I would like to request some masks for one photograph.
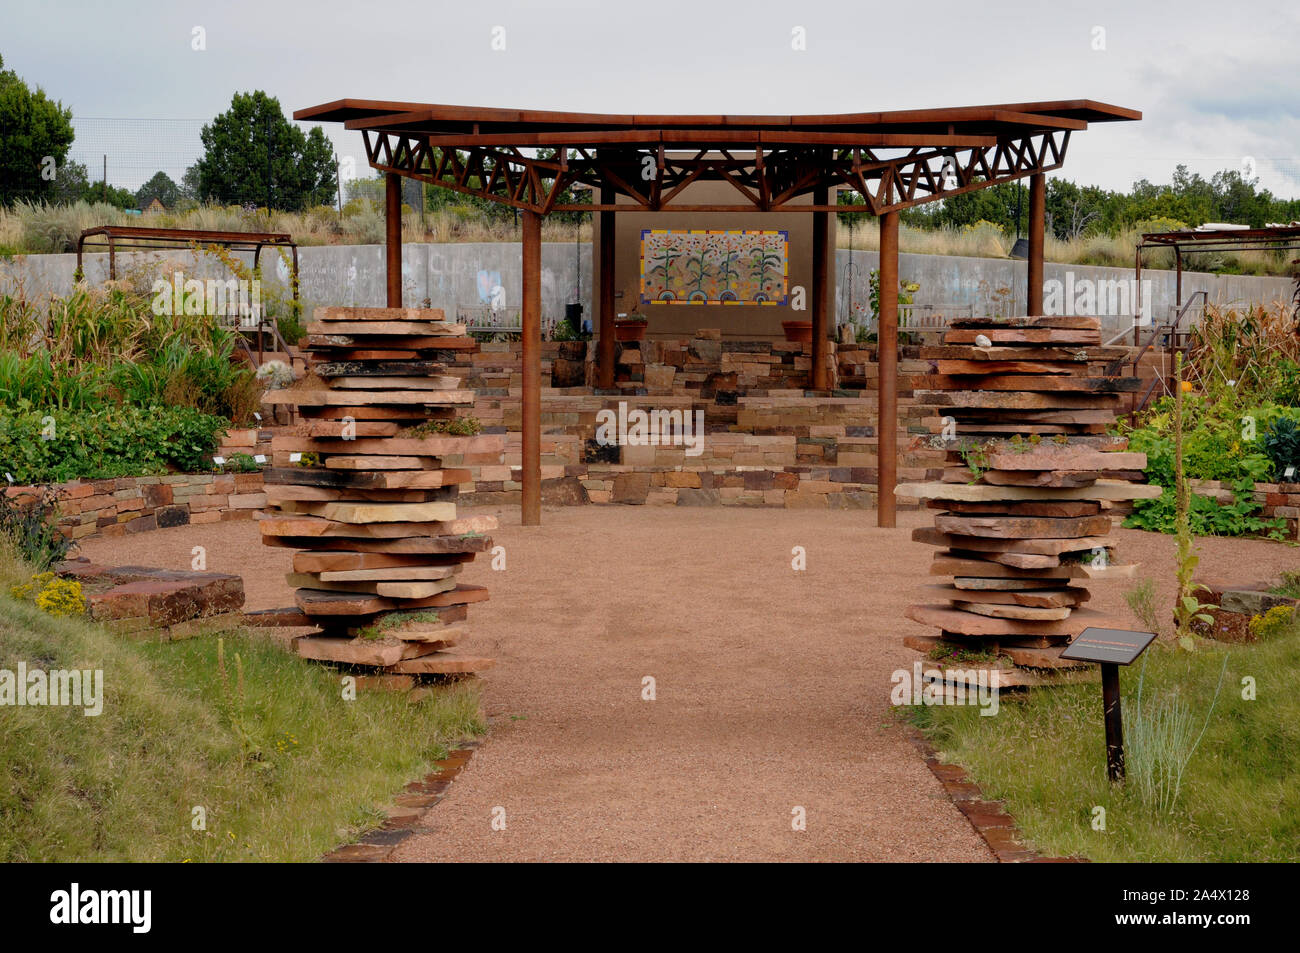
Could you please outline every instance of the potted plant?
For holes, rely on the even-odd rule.
[[[639,311],[640,305],[639,286],[630,284],[623,294],[624,301],[631,300],[633,303],[630,311],[617,316],[614,326],[616,340],[621,342],[640,341],[644,339],[648,322],[646,317]]]
[[[616,340],[621,342],[640,341],[644,339],[648,322],[645,316],[638,313],[634,313],[626,315],[620,315],[614,324]]]
[[[782,325],[786,341],[796,343],[812,343],[812,322],[803,320],[782,320]]]

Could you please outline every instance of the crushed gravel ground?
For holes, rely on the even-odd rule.
[[[933,634],[901,615],[906,604],[922,600],[932,548],[910,541],[910,528],[931,523],[931,511],[900,511],[898,530],[877,529],[874,511],[592,506],[546,509],[542,527],[522,528],[515,508],[489,508],[504,524],[493,539],[505,547],[506,570],[496,573],[484,557],[467,567],[463,581],[488,585],[492,601],[470,609],[467,650],[499,659],[482,681],[492,732],[447,795],[424,819],[434,832],[407,839],[393,857],[403,861],[580,860],[990,861],[993,855],[947,798],[899,726],[888,700],[892,671],[909,668],[918,656],[900,644],[904,633]],[[209,570],[241,573],[251,610],[290,605],[289,550],[261,547],[255,523],[229,522],[84,543],[80,553],[98,561],[190,569],[192,546],[205,545]],[[1300,563],[1294,547],[1250,540],[1200,539],[1201,573],[1209,581],[1255,582]],[[1158,605],[1172,601],[1174,539],[1118,529],[1120,562],[1142,562],[1137,577],[1156,580]],[[1094,584],[1092,605],[1136,626],[1122,598],[1126,582]],[[807,550],[807,571],[790,568],[794,546]],[[791,829],[798,808],[806,814],[806,831]],[[642,700],[646,678],[653,679],[655,701]],[[492,829],[498,807],[504,809],[505,830]]]

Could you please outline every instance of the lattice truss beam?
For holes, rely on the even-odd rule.
[[[835,211],[881,215],[1059,168],[1064,162],[1071,131],[1057,130],[997,139],[978,146],[852,147],[758,145],[750,147],[707,146],[693,149],[666,145],[559,146],[545,159],[508,145],[439,146],[434,136],[363,130],[370,167],[512,207],[538,212],[615,210],[613,205],[563,203],[560,197],[574,185],[587,185],[598,195],[604,185],[646,210],[715,211],[810,211],[809,205],[792,205],[793,199],[822,189],[849,188],[865,200],[859,205],[835,206]],[[684,189],[695,181],[726,181],[737,190],[736,204],[702,205],[680,202]]]

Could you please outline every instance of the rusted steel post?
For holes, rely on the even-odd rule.
[[[1181,310],[1183,301],[1182,288],[1183,267],[1181,246],[1175,244],[1174,248],[1175,252],[1176,270],[1175,317],[1178,317]]]
[[[387,307],[398,308],[402,306],[401,246],[401,177],[395,173],[385,173],[386,255]]]
[[[1123,736],[1119,668],[1118,664],[1100,663],[1103,692],[1103,710],[1106,746],[1107,774],[1110,782],[1123,782],[1125,778],[1125,760],[1123,748]]]
[[[897,441],[898,413],[897,409],[898,263],[899,217],[897,212],[888,212],[880,217],[879,289],[879,316],[877,334],[878,369],[877,391],[878,397],[877,443],[878,447],[878,526],[892,528],[896,526],[896,509],[894,493],[897,477]]]
[[[599,326],[597,383],[599,388],[610,389],[614,388],[616,352],[614,323],[615,317],[615,213],[602,211],[599,215],[599,292],[598,315]],[[615,195],[611,186],[602,185],[599,202],[603,205],[615,203]]]
[[[828,242],[829,214],[825,212],[813,212],[812,261],[812,360],[811,387],[815,390],[829,390],[829,377],[827,365],[828,309],[827,297],[830,289]],[[813,205],[824,206],[828,204],[828,188],[819,186],[813,193]]]
[[[521,520],[523,525],[541,525],[540,409],[541,359],[541,216],[530,210],[521,210],[522,239],[522,292],[521,299],[522,349],[522,391]]]
[[[1027,315],[1043,315],[1044,280],[1045,206],[1045,174],[1039,173],[1030,177],[1028,236],[1029,249],[1027,273]]]

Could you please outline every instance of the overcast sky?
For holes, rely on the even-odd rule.
[[[1087,98],[1143,110],[1140,123],[1099,124],[1072,139],[1064,177],[1124,190],[1140,177],[1166,183],[1179,161],[1206,176],[1252,157],[1262,184],[1281,197],[1300,197],[1300,73],[1295,66],[1300,3],[1208,0],[1101,2],[1058,0],[897,0],[889,3],[842,0],[583,0],[383,2],[80,2],[0,0],[0,52],[6,66],[72,108],[75,118],[208,119],[228,107],[233,92],[260,88],[277,97],[286,111],[345,97],[473,105],[627,112],[817,113]],[[360,134],[326,127],[342,156],[362,157]],[[165,136],[166,125],[139,124],[151,139]],[[99,123],[78,128],[83,140],[109,129]],[[796,27],[803,27],[806,50],[791,48]],[[491,48],[496,27],[504,28],[505,50]],[[206,49],[194,50],[195,28],[202,28]]]

